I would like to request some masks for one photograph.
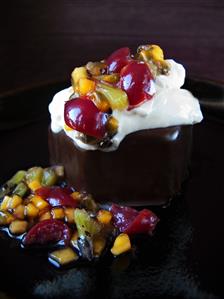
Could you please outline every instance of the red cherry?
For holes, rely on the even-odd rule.
[[[137,61],[131,61],[133,62],[129,62],[126,66],[122,68],[120,75],[120,80],[119,84],[120,88],[124,90],[127,93],[129,101],[129,109],[131,109],[152,98],[153,94],[152,83],[153,85],[153,77],[146,63]]]
[[[68,188],[54,187],[41,187],[35,191],[35,194],[38,195],[47,201],[52,207],[61,206],[67,206],[75,208],[78,206],[77,200],[76,202],[70,195],[71,193],[69,189]]]
[[[114,52],[106,59],[106,63],[108,67],[108,73],[115,72],[119,73],[122,68],[131,60],[130,51],[131,50],[127,47],[125,47],[119,49]]]
[[[157,223],[158,223],[159,219],[152,211],[145,209],[144,209],[139,212],[133,208],[120,206],[113,204],[110,210],[113,215],[113,222],[114,226],[118,228],[120,232],[122,232],[126,233],[130,235],[141,233],[144,233],[151,234],[155,228]]]
[[[108,114],[100,111],[95,105],[92,101],[86,98],[78,98],[67,101],[65,104],[64,115],[65,123],[70,127],[89,136],[95,137],[96,138],[101,139],[105,136],[106,132],[106,125],[108,117]]]
[[[39,222],[30,229],[23,239],[23,245],[27,246],[32,245],[40,245],[53,244],[57,243],[61,245],[68,245],[70,241],[71,236],[69,227],[64,223],[61,221],[55,219],[52,219],[48,220],[44,220],[40,222]]]

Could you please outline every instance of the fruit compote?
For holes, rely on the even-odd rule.
[[[0,188],[0,225],[2,229],[7,231],[11,237],[19,237],[22,247],[28,249],[37,248],[41,251],[41,248],[49,248],[49,261],[54,265],[58,267],[76,262],[78,260],[92,260],[110,251],[115,257],[132,249],[131,243],[133,235],[140,234],[152,235],[153,232],[159,219],[152,211],[145,209],[138,211],[133,208],[115,205],[109,205],[105,208],[96,203],[91,195],[84,192],[75,191],[72,187],[66,185],[63,179],[63,168],[58,166],[43,169],[42,167],[35,167],[31,168],[26,171],[19,171]]]

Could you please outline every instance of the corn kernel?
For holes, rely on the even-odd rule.
[[[114,242],[114,244],[112,248],[111,249],[112,254],[116,256],[121,254],[125,252],[130,250],[131,248],[131,243],[128,235],[124,233],[120,233],[122,234],[118,235]]]
[[[11,197],[6,195],[5,197],[4,195],[3,201],[1,203],[0,210],[2,211],[6,211],[8,209],[8,205],[10,201],[12,198]]]
[[[31,200],[34,205],[40,210],[42,210],[49,206],[47,202],[39,196],[35,195],[36,196],[33,196]]]
[[[94,91],[95,87],[95,82],[92,80],[85,78],[80,78],[78,82],[78,91],[81,95],[85,95],[89,93],[90,92]]]
[[[70,207],[64,209],[65,219],[68,223],[74,223],[74,208],[68,208]]]
[[[51,213],[51,214],[54,220],[55,219],[63,219],[65,215],[64,213],[64,209],[59,207],[54,207],[56,208],[52,208]]]
[[[13,215],[5,211],[6,212],[0,212],[0,225],[7,225],[9,224],[15,219]]]
[[[106,210],[99,210],[98,214],[97,215],[97,220],[102,223],[105,224],[109,224],[112,218],[112,213]]]
[[[29,203],[25,208],[25,212],[26,216],[33,218],[37,217],[39,213],[39,209],[32,203]]]
[[[50,211],[48,211],[40,215],[39,220],[39,221],[48,220],[52,218]]]
[[[34,191],[40,188],[41,187],[41,183],[39,182],[40,181],[35,180],[31,181],[29,184],[28,182],[28,187],[33,191]]]
[[[55,261],[60,265],[68,264],[69,263],[75,261],[79,258],[77,254],[69,247],[68,248],[60,249],[55,251],[51,253],[50,252],[49,258],[54,261]]]
[[[94,256],[100,256],[102,252],[106,245],[106,239],[101,237],[96,237],[93,242],[93,250]]]
[[[13,221],[12,221],[9,227],[10,232],[13,234],[21,234],[27,231],[28,226],[28,222],[27,221],[19,220],[15,220]]]
[[[14,209],[13,214],[17,219],[22,219],[20,220],[24,219],[25,215],[25,206],[22,204],[19,205]]]

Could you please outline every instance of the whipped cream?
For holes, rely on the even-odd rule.
[[[168,75],[160,75],[156,77],[154,85],[155,89],[155,94],[152,99],[129,111],[127,110],[120,111],[114,110],[112,114],[118,121],[119,125],[117,134],[112,139],[112,144],[110,147],[101,149],[97,146],[84,143],[77,137],[81,134],[75,130],[69,131],[64,130],[64,105],[66,101],[68,101],[73,92],[72,86],[57,93],[50,104],[49,109],[51,116],[51,129],[55,134],[63,130],[71,138],[78,147],[87,150],[94,150],[99,149],[103,151],[112,151],[117,149],[120,143],[125,137],[127,135],[133,132],[144,129],[148,129],[168,127],[178,125],[190,125],[200,122],[203,118],[198,100],[187,90],[181,88],[185,80],[185,71],[184,67],[173,60],[167,60],[170,66],[170,70]]]

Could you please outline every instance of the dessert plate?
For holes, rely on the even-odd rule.
[[[224,247],[224,226],[222,222],[224,206],[224,185],[223,180],[224,158],[224,145],[223,141],[224,127],[224,85],[214,82],[191,78],[186,81],[186,86],[201,102],[204,119],[202,123],[194,126],[194,133],[191,172],[190,177],[183,187],[182,194],[175,198],[168,207],[151,207],[161,219],[153,237],[139,237],[136,241],[136,247],[133,253],[115,258],[109,257],[104,257],[97,263],[83,264],[73,268],[57,269],[47,262],[46,254],[36,251],[26,251],[20,248],[17,240],[11,240],[5,233],[0,232],[0,254],[1,266],[0,297],[9,298],[96,298],[165,298],[184,298],[212,299],[224,297],[224,261],[223,257]],[[0,154],[0,184],[19,169],[25,169],[34,165],[48,165],[47,129],[49,122],[47,107],[54,93],[69,84],[63,83],[53,83],[48,85],[33,87],[27,90],[14,92],[0,96],[0,135],[1,139]]]

